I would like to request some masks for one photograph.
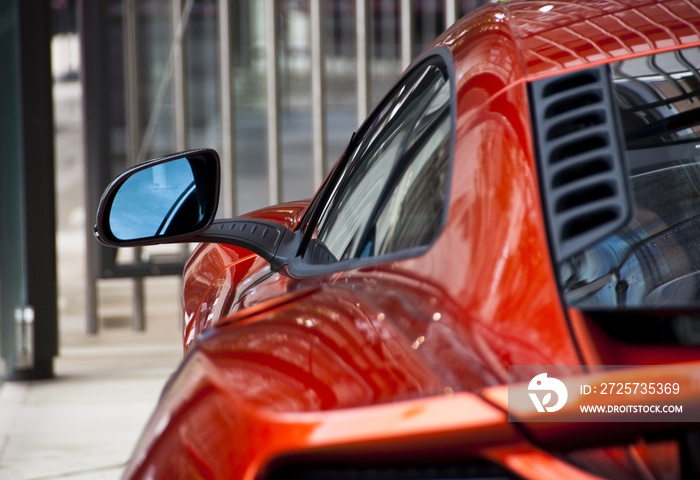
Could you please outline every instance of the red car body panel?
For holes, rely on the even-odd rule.
[[[266,268],[268,264],[243,248],[225,245],[208,243],[200,245],[189,260],[185,270],[184,279],[183,314],[184,348],[185,352],[196,337],[215,323],[237,311],[242,301],[236,298],[236,292],[257,273]],[[289,228],[296,227],[304,211],[308,206],[308,202],[300,201],[269,209],[256,213],[257,218],[275,221]]]
[[[673,48],[679,45],[690,46],[700,42],[700,35],[697,28],[699,11],[696,3],[684,0],[669,2],[624,0],[613,2],[529,2],[507,7],[517,29],[527,76],[531,78],[603,62]],[[543,13],[541,8],[555,7]]]
[[[533,444],[530,434],[551,441],[571,434],[567,431],[530,430],[508,422],[504,392],[509,365],[559,365],[563,374],[579,373],[581,364],[644,364],[700,360],[699,349],[632,348],[619,345],[594,328],[579,311],[564,309],[552,263],[540,199],[526,83],[533,79],[610,60],[700,42],[700,7],[688,1],[657,2],[571,3],[533,2],[494,4],[462,19],[431,46],[448,48],[453,58],[456,95],[456,124],[448,217],[443,232],[427,252],[418,257],[311,277],[293,277],[285,270],[271,274],[267,263],[242,248],[216,244],[200,245],[186,268],[184,288],[184,331],[185,361],[170,382],[127,471],[128,478],[263,478],[280,463],[332,458],[401,459],[485,458],[527,478],[598,478]],[[677,449],[672,443],[633,448],[651,471],[677,473]],[[601,472],[614,477],[634,471],[636,463],[617,448],[592,452]],[[297,229],[309,202],[298,202],[250,214]],[[576,432],[578,445],[595,444],[604,434],[588,425]],[[630,428],[621,440],[632,441],[638,433]]]

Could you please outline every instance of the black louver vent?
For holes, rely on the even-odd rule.
[[[612,93],[607,66],[601,66],[569,74],[543,79],[530,83],[530,93],[536,145],[545,209],[556,261],[560,261],[578,252],[627,223],[630,212],[628,190],[618,125],[615,115]]]

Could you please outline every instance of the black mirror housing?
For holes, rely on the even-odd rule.
[[[99,204],[94,231],[97,240],[108,247],[130,247],[183,242],[213,242],[238,246],[249,250],[269,262],[273,271],[280,270],[297,252],[301,236],[272,221],[249,218],[214,220],[218,206],[220,183],[220,160],[216,151],[209,149],[200,149],[173,154],[137,165],[116,178],[107,188]]]
[[[137,165],[118,177],[107,187],[98,207],[94,230],[96,238],[103,244],[111,247],[142,246],[154,244],[183,242],[193,238],[208,229],[215,217],[218,205],[220,182],[220,162],[218,154],[213,149],[197,149],[166,156]]]

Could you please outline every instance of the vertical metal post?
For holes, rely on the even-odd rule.
[[[267,155],[268,177],[268,200],[270,204],[280,203],[281,193],[281,170],[280,105],[278,76],[279,78],[277,23],[277,6],[275,0],[265,0],[265,30],[266,52],[266,84],[267,106]]]
[[[358,125],[364,121],[368,114],[369,110],[370,97],[369,86],[369,54],[370,34],[368,8],[369,0],[356,0],[356,44],[357,66],[356,89],[357,87],[357,121]]]
[[[133,300],[132,298],[133,311],[132,328],[137,331],[143,331],[146,329],[145,320],[145,310],[144,287],[144,278],[139,276],[133,278]],[[141,250],[139,247],[136,251],[137,260],[135,263],[141,263],[140,260]]]
[[[411,62],[413,58],[413,15],[412,0],[401,0],[400,11],[401,52],[401,67],[406,68]]]
[[[111,155],[109,117],[109,100],[110,96],[109,79],[109,57],[106,52],[109,42],[107,14],[106,4],[101,2],[79,1],[78,5],[79,11],[78,19],[81,38],[90,40],[81,42],[81,82],[83,94],[84,152],[86,223],[87,276],[86,283],[86,307],[87,321],[86,330],[89,335],[98,333],[97,311],[98,307],[97,282],[100,277],[104,265],[108,264],[113,252],[97,243],[94,239],[91,227],[101,194],[111,175],[107,160]]]
[[[124,5],[123,39],[124,47],[124,57],[125,109],[127,136],[127,164],[132,165],[137,162],[141,140],[140,110],[138,54],[139,49],[138,32],[138,14],[135,0],[125,0]]]
[[[325,162],[326,130],[325,119],[326,115],[325,94],[325,73],[324,54],[322,0],[311,0],[310,4],[311,30],[311,76],[312,98],[311,104],[312,114],[312,146],[313,168],[313,185],[315,190],[321,185],[326,173]]]
[[[125,0],[124,7],[123,40],[124,44],[125,108],[127,134],[127,163],[134,166],[139,160],[139,153],[141,142],[139,79],[139,73],[138,54],[139,50],[138,31],[138,13],[136,0]],[[132,300],[133,310],[132,329],[140,331],[145,329],[143,278],[134,278],[132,288],[133,302]],[[141,249],[135,249],[136,263],[140,262]]]
[[[186,81],[184,65],[185,59],[183,35],[183,0],[172,0],[172,34],[173,38],[172,45],[173,91],[174,113],[175,147],[177,151],[185,151],[188,147],[187,133],[186,88]]]
[[[231,54],[231,41],[229,0],[217,0],[218,9],[219,75],[221,106],[221,133],[222,191],[221,207],[223,216],[229,219],[237,214],[237,201],[234,188],[236,180],[235,129],[234,103]]]
[[[189,0],[186,5],[183,0],[172,0],[172,28],[173,44],[172,51],[174,119],[175,147],[177,151],[184,151],[190,148],[188,136],[189,129],[187,120],[189,116],[188,112],[187,93],[188,88],[185,67],[187,59],[186,45],[184,38],[186,27],[192,7],[193,1]],[[141,327],[145,330],[145,303],[142,298],[140,306],[143,320]],[[180,248],[180,254],[183,260],[187,258],[188,252],[187,246],[183,244]],[[141,297],[144,293],[143,286],[141,286]]]
[[[457,19],[457,0],[445,0],[445,30],[447,29],[455,23]]]

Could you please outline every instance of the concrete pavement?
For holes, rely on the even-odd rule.
[[[56,378],[49,380],[26,382],[7,382],[0,390],[0,477],[7,480],[71,479],[118,479],[157,400],[163,385],[177,363],[180,355],[179,346],[160,342],[148,342],[141,338],[130,339],[125,335],[103,334],[93,342],[62,349],[55,363]]]

